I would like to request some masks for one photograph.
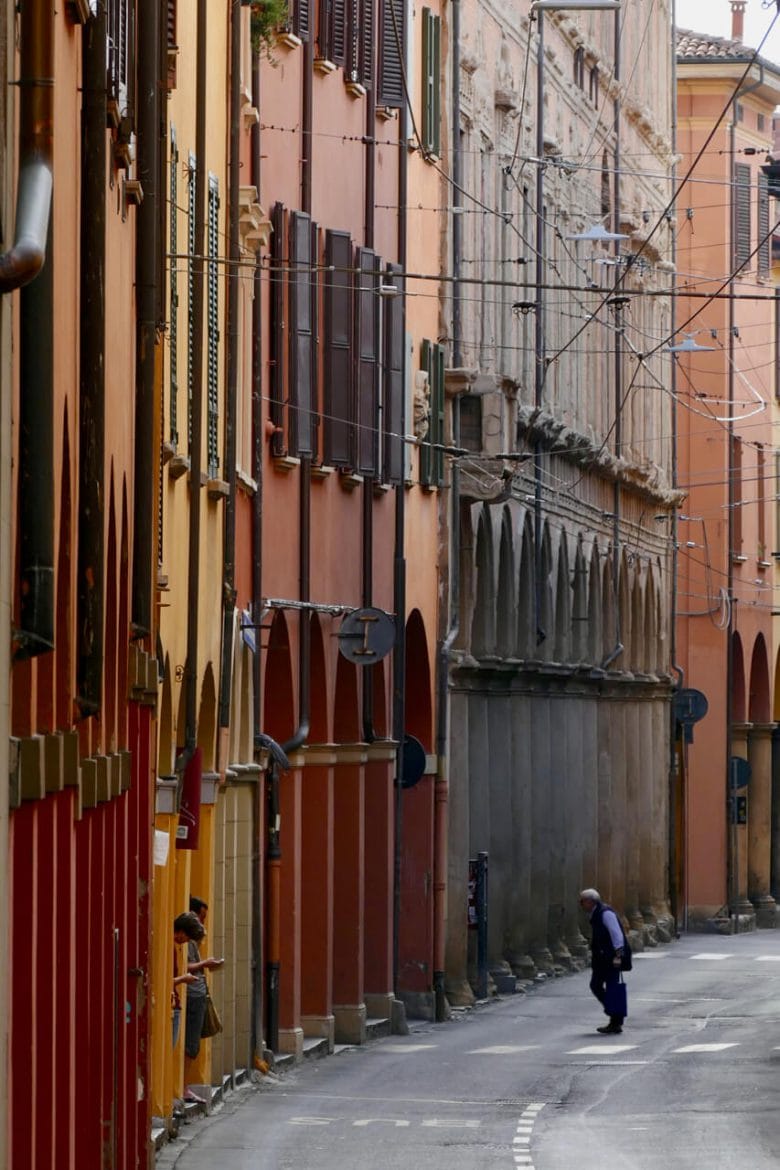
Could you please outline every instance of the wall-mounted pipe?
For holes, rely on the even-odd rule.
[[[239,320],[240,262],[239,227],[241,92],[241,37],[242,9],[240,0],[232,0],[230,23],[230,99],[228,248],[229,252],[227,323],[227,354],[224,473],[229,489],[225,504],[223,554],[223,623],[219,710],[219,726],[224,729],[230,726],[235,600],[236,496],[236,420],[239,353]]]
[[[52,171],[54,81],[54,0],[31,0],[20,7],[20,90],[19,151],[20,165],[17,190],[15,235],[12,247],[0,255],[0,293],[12,291],[32,281],[42,269],[46,258],[53,182]]]

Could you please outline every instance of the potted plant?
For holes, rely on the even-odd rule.
[[[258,53],[263,52],[269,57],[276,41],[277,34],[286,27],[289,13],[287,0],[251,0],[250,6],[250,26],[252,51]]]

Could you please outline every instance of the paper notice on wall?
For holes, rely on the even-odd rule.
[[[154,837],[154,866],[165,866],[168,860],[170,840],[169,833],[165,831],[155,830]]]

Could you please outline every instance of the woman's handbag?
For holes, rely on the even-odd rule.
[[[210,1038],[223,1031],[221,1020],[211,997],[210,993],[206,993],[206,1002],[201,1033],[201,1038]]]
[[[608,1015],[625,1018],[627,1015],[627,988],[621,974],[618,980],[607,984],[605,988],[604,1010]]]

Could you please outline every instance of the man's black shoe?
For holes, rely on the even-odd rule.
[[[609,1024],[596,1028],[599,1034],[622,1034],[622,1027],[618,1025]]]

